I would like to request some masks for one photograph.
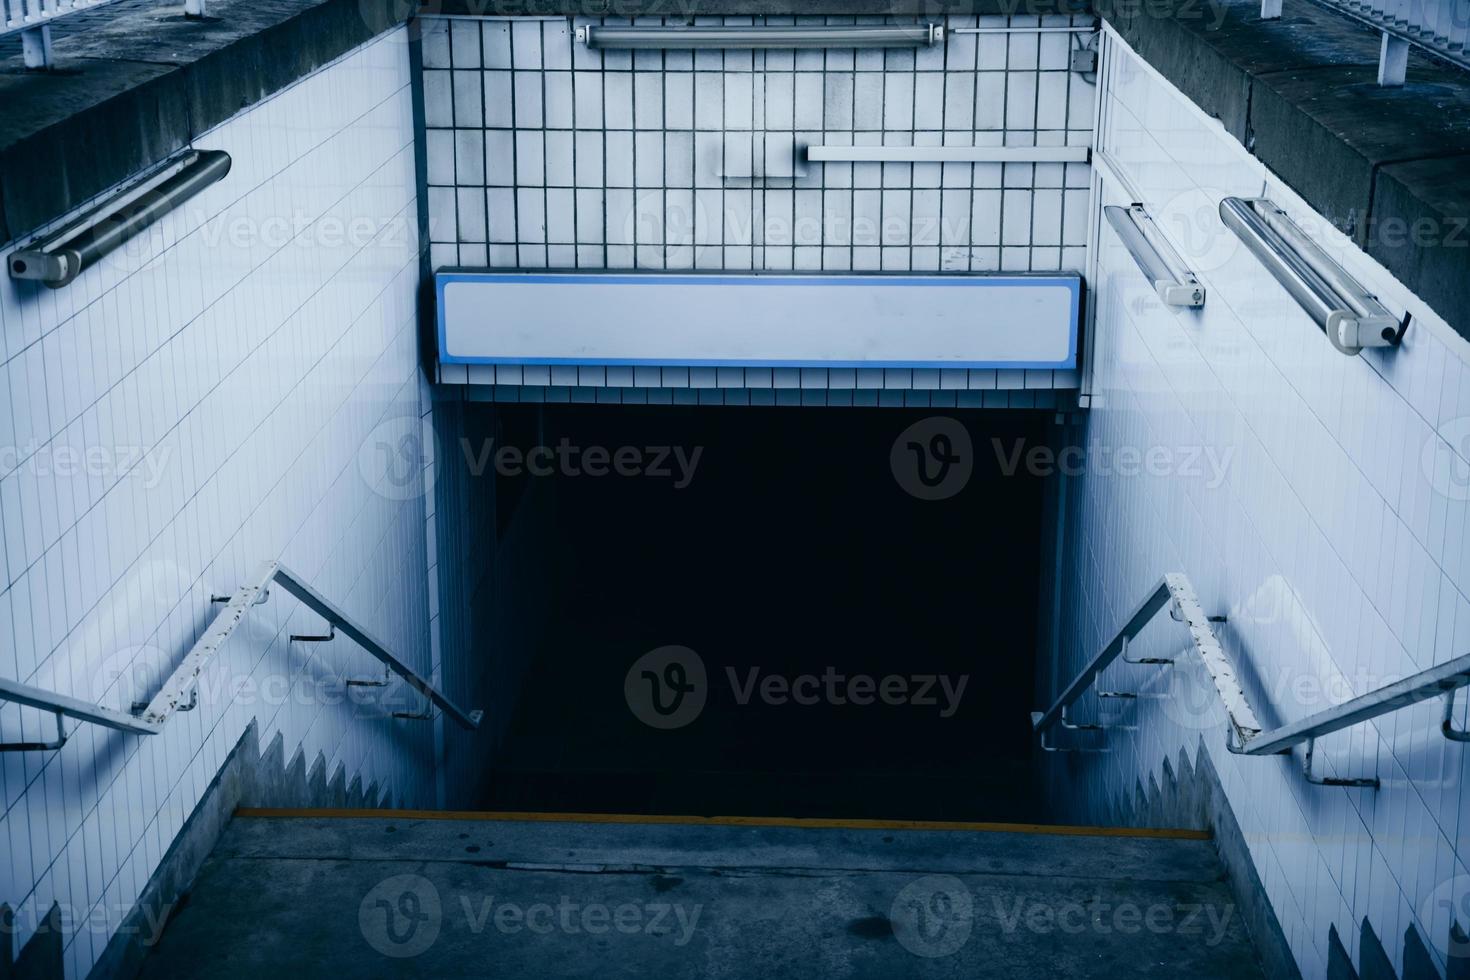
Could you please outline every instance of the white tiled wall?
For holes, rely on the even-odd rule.
[[[919,50],[687,51],[598,51],[574,41],[578,18],[429,19],[424,34],[424,78],[431,254],[434,266],[847,271],[1080,271],[1084,260],[1089,171],[1085,163],[857,163],[797,164],[797,148],[808,145],[1088,146],[1096,87],[1069,68],[1069,49],[1085,42],[1086,33],[951,34],[944,44]],[[1071,372],[1013,372],[1015,379],[926,379],[889,371],[870,386],[808,370],[795,388],[814,389],[987,389],[993,402],[1010,388],[1072,388]],[[732,371],[726,382],[492,382],[547,388],[782,388]],[[1071,18],[939,17],[948,27],[1067,26]],[[441,381],[478,384],[462,366],[444,366]],[[831,396],[840,401],[870,397],[860,391],[842,390]],[[716,18],[713,23],[752,24],[751,18]]]
[[[1207,305],[1196,313],[1162,307],[1110,230],[1104,229],[1095,284],[1098,315],[1093,356],[1097,401],[1085,420],[1085,441],[1093,452],[1160,447],[1180,468],[1125,477],[1099,468],[1069,481],[1058,688],[1115,633],[1127,611],[1167,569],[1190,575],[1208,611],[1229,615],[1221,636],[1266,723],[1291,721],[1470,650],[1470,502],[1470,345],[1313,213],[1226,134],[1110,35],[1100,144],[1208,288]],[[1318,764],[1326,774],[1379,776],[1380,791],[1309,786],[1295,757],[1243,758],[1227,753],[1218,701],[1192,659],[1173,669],[1116,665],[1101,686],[1167,695],[1139,700],[1107,735],[1108,753],[1048,757],[1053,800],[1075,819],[1102,819],[1110,803],[1159,775],[1162,761],[1203,741],[1245,834],[1255,863],[1305,977],[1324,976],[1329,925],[1335,925],[1356,960],[1358,927],[1366,916],[1400,969],[1405,928],[1416,926],[1444,966],[1451,909],[1466,909],[1470,844],[1470,752],[1438,735],[1440,700],[1404,709],[1318,743]],[[1219,221],[1215,209],[1221,196],[1263,193],[1287,209],[1395,312],[1415,315],[1401,349],[1341,355]],[[1183,648],[1177,626],[1163,617],[1145,635],[1140,657]],[[1185,473],[1182,453],[1207,451],[1225,462],[1221,481],[1207,465]],[[1105,203],[1127,203],[1116,182],[1104,180]]]
[[[384,481],[375,434],[397,417],[418,420],[420,396],[414,302],[419,271],[411,89],[406,33],[383,36],[219,126],[197,143],[233,155],[228,176],[69,286],[56,291],[0,279],[0,675],[120,708],[148,697],[213,616],[210,594],[232,592],[262,560],[283,559],[419,669],[429,666],[424,504],[420,494]],[[340,701],[344,676],[372,675],[371,660],[342,638],[330,644],[291,643],[288,634],[320,632],[321,624],[278,589],[247,620],[205,673],[198,710],[176,716],[160,735],[140,739],[81,724],[61,752],[0,753],[0,900],[20,907],[18,946],[54,899],[76,920],[97,922],[66,934],[68,975],[85,975],[247,724],[258,719],[262,745],[283,733],[288,759],[298,748],[409,803],[432,800],[430,728]],[[50,719],[8,703],[0,707],[0,739],[39,738]]]
[[[652,404],[668,405],[822,407],[1045,408],[1072,403],[1070,396],[1057,390],[1077,387],[1077,371],[925,369],[783,369],[536,366],[461,366],[467,398],[472,401],[515,403]],[[650,375],[649,384],[638,385],[638,372]],[[503,374],[508,380],[502,384],[494,380]],[[441,374],[454,366],[441,364]]]

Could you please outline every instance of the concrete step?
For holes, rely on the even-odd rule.
[[[1198,833],[889,822],[590,817],[586,815],[462,815],[380,811],[360,818],[309,810],[291,816],[255,814],[235,817],[142,969],[142,976],[409,976],[786,977],[1167,976],[1258,977],[1262,974],[1210,841]]]

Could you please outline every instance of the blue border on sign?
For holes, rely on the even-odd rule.
[[[1082,277],[1077,274],[1009,275],[1003,274],[906,276],[841,274],[775,275],[572,273],[468,271],[451,270],[435,272],[436,317],[439,363],[473,365],[545,365],[711,367],[949,369],[1017,369],[1064,370],[1076,368]],[[826,360],[804,361],[732,359],[609,359],[460,356],[446,354],[445,286],[459,282],[493,281],[525,283],[556,283],[571,286],[594,282],[602,284],[757,284],[767,286],[946,286],[976,288],[1059,286],[1069,289],[1071,324],[1068,355],[1062,361],[934,361]]]

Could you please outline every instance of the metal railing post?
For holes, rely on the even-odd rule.
[[[133,734],[155,735],[174,713],[192,711],[199,705],[199,677],[248,614],[269,597],[269,587],[273,581],[330,624],[327,634],[291,635],[292,642],[330,642],[339,631],[385,666],[384,682],[346,680],[346,686],[385,686],[390,675],[396,675],[426,699],[424,711],[394,713],[395,718],[432,719],[435,707],[464,728],[478,729],[484,714],[479,710],[465,711],[363,629],[351,617],[278,562],[264,562],[250,582],[236,590],[149,702],[133,704],[135,714],[122,713],[63,694],[0,678],[0,699],[54,713],[57,719],[58,737],[50,741],[0,744],[0,751],[58,750],[67,741],[64,716]],[[224,597],[211,596],[212,604]]]

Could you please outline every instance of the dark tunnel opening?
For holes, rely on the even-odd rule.
[[[473,618],[486,623],[528,622],[488,654],[500,667],[485,677],[510,716],[478,804],[484,809],[848,818],[1029,821],[1038,819],[1028,714],[1035,677],[1045,478],[1017,464],[1017,449],[1045,443],[1049,416],[1024,412],[951,412],[558,405],[470,405],[459,453],[475,495],[493,494],[493,573],[475,594]]]

